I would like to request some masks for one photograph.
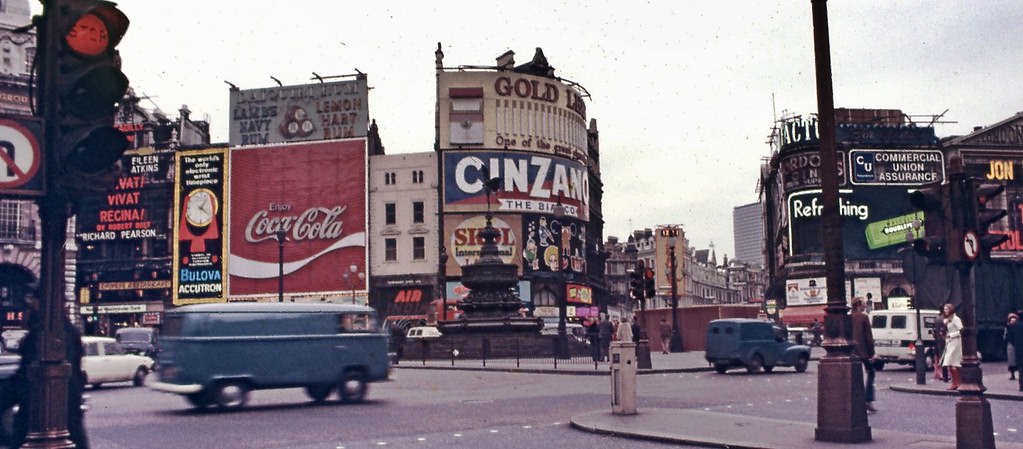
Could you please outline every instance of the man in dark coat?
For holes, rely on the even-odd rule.
[[[1023,321],[1017,319],[1013,324],[1009,325],[1006,329],[1006,342],[1013,344],[1015,351],[1016,367],[1023,367],[1023,325]],[[1023,371],[1021,371],[1021,375],[1017,376],[1019,384],[1019,390],[1023,393]]]
[[[855,343],[854,354],[861,360],[866,371],[865,392],[866,410],[873,413],[878,410],[871,404],[875,399],[874,379],[876,374],[873,362],[875,358],[875,351],[871,325],[869,316],[864,312],[866,306],[863,298],[854,298],[852,305],[851,323],[853,339]]]
[[[599,336],[601,348],[601,360],[606,361],[609,359],[609,350],[614,332],[614,325],[606,315],[600,323],[599,328]]]

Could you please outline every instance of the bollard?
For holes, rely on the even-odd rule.
[[[610,356],[610,363],[612,387],[612,413],[618,415],[629,415],[637,413],[636,404],[636,384],[637,368],[635,348],[636,344],[630,341],[620,341],[611,343]]]

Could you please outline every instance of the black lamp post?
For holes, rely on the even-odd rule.
[[[286,233],[283,229],[279,229],[276,233],[276,239],[278,243],[278,266],[279,270],[278,275],[278,302],[283,302],[284,282],[284,242],[286,239]]]
[[[345,280],[351,291],[352,299],[351,298],[352,304],[355,304],[356,294],[356,289],[358,282],[365,279],[365,274],[361,272],[358,272],[358,266],[352,263],[349,267],[348,272],[344,272],[342,276]]]
[[[561,290],[557,296],[558,300],[558,354],[559,358],[569,358],[567,334],[567,289],[565,284],[567,278],[565,272],[560,270],[561,276]],[[565,207],[562,205],[560,193],[558,197],[558,202],[553,208],[553,213],[556,218],[563,219],[565,215]],[[569,264],[569,270],[572,264]]]
[[[448,307],[446,299],[446,265],[449,256],[446,251],[446,246],[442,245],[440,249],[438,278],[439,282],[439,295],[438,295],[442,302],[441,307],[441,321],[447,321],[447,309]]]
[[[672,332],[670,340],[670,352],[683,352],[683,342],[678,327],[677,311],[678,307],[677,282],[676,237],[672,236],[668,238],[668,243],[670,254],[670,264],[671,296],[672,318]]]

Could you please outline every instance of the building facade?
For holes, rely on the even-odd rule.
[[[733,259],[752,265],[764,266],[764,222],[763,205],[759,202],[733,207],[733,236],[735,251]]]
[[[531,61],[516,66],[511,50],[497,58],[497,65],[488,67],[471,66],[445,67],[441,47],[436,51],[437,91],[436,144],[439,171],[440,227],[442,238],[438,252],[448,255],[442,277],[446,279],[446,297],[461,298],[468,292],[460,285],[461,268],[476,261],[482,242],[479,235],[488,214],[493,214],[493,225],[502,235],[498,244],[504,262],[517,265],[520,278],[518,294],[529,314],[557,319],[564,304],[568,320],[584,319],[607,309],[608,296],[604,281],[604,247],[598,136],[595,120],[588,120],[584,98],[589,94],[578,84],[557,77],[539,47]],[[500,184],[492,196],[484,186],[484,181],[500,177]]]

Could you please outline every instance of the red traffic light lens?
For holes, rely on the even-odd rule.
[[[65,36],[65,40],[69,48],[80,54],[91,57],[100,55],[108,49],[110,45],[109,31],[105,22],[95,14],[90,13],[79,17],[75,23]]]

